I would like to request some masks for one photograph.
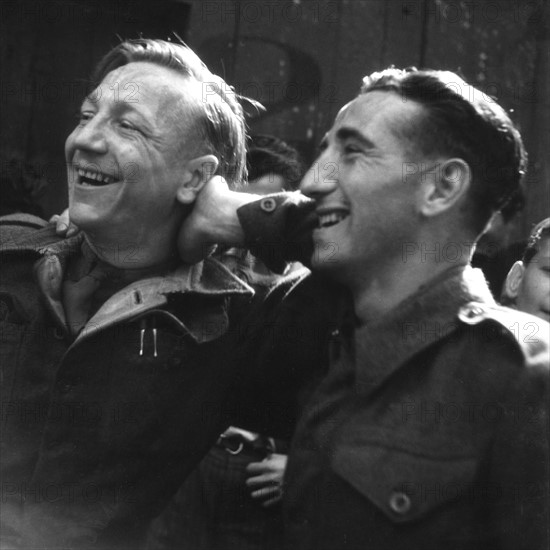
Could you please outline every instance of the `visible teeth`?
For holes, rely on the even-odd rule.
[[[90,179],[101,183],[108,184],[114,181],[111,177],[104,175],[98,172],[95,172],[78,168],[77,172],[80,177]]]
[[[327,214],[319,215],[319,227],[325,227],[330,226],[340,222],[347,216],[342,213],[331,213]]]

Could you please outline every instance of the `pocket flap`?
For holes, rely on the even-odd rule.
[[[332,457],[332,467],[335,472],[378,507],[391,520],[398,523],[410,521],[420,518],[439,506],[466,498],[474,489],[473,480],[476,472],[477,462],[475,458],[469,457],[445,458],[416,455],[405,450],[392,448],[375,444],[363,443],[360,445],[340,444]]]

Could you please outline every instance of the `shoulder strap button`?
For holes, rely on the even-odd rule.
[[[389,501],[389,506],[391,510],[395,513],[399,515],[403,515],[409,512],[412,506],[411,498],[405,493],[400,491],[394,491],[391,495]]]
[[[262,199],[260,203],[260,208],[265,212],[269,212],[267,213],[273,212],[276,208],[277,206],[275,198],[268,197],[263,199]]]

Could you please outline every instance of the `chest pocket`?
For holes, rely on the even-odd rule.
[[[396,523],[403,523],[422,518],[443,505],[466,501],[470,498],[475,498],[474,493],[476,489],[474,482],[477,466],[476,458],[462,457],[446,459],[421,456],[402,450],[369,443],[340,444],[332,456],[331,464],[333,471],[374,504],[391,520]]]

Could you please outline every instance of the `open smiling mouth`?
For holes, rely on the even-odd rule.
[[[323,228],[328,227],[335,225],[343,220],[348,217],[348,213],[343,211],[335,212],[334,211],[329,213],[323,214],[318,214],[318,224],[319,228]]]
[[[109,185],[113,183],[118,183],[119,180],[116,180],[113,176],[105,174],[100,172],[82,169],[78,167],[77,172],[77,183],[84,186],[96,186],[94,187]]]

